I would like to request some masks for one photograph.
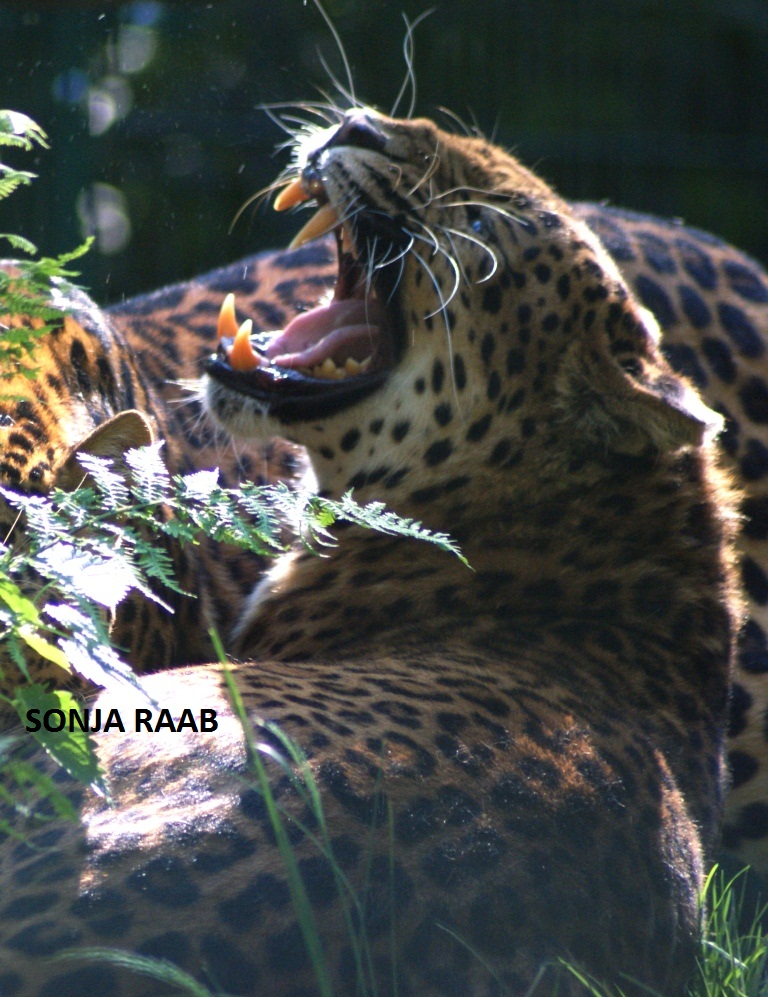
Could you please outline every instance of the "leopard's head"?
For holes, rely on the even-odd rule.
[[[473,505],[535,489],[558,490],[580,452],[602,458],[698,444],[715,418],[665,364],[656,347],[658,331],[651,317],[636,304],[604,249],[552,190],[504,151],[482,139],[448,134],[426,119],[396,120],[359,108],[298,145],[294,178],[278,197],[277,208],[315,202],[317,211],[294,241],[295,247],[333,230],[338,248],[338,277],[331,299],[296,317],[281,332],[225,336],[207,368],[205,393],[212,416],[235,436],[281,435],[307,446],[322,490],[337,495],[353,487],[358,499],[381,498],[401,513],[416,512],[434,526],[441,498],[453,517],[462,513],[456,501],[471,481]]]
[[[86,454],[109,459],[119,466],[126,450],[151,443],[155,432],[146,399],[124,342],[97,307],[83,293],[63,281],[51,281],[44,303],[46,322],[40,317],[40,301],[33,313],[0,314],[0,341],[3,345],[0,375],[0,555],[14,585],[43,608],[38,598],[42,582],[37,572],[15,564],[14,553],[27,545],[27,524],[13,493],[47,494],[56,488],[72,492],[88,479],[79,457]],[[19,721],[10,703],[20,682],[20,659],[33,681],[78,689],[83,686],[49,657],[40,656],[36,649],[43,645],[32,636],[27,644],[3,638],[8,613],[21,613],[12,598],[0,600],[0,729]],[[0,267],[11,279],[9,299],[22,302],[26,293],[20,269],[5,261]],[[18,348],[25,339],[30,348]]]
[[[39,316],[40,300],[35,314],[0,314],[0,343],[4,344],[0,368],[0,485],[25,492],[48,493],[53,487],[72,488],[84,475],[76,460],[77,453],[84,452],[118,458],[127,447],[149,443],[154,433],[145,390],[132,364],[126,344],[103,313],[83,292],[66,282],[54,279],[46,291],[44,318]],[[15,300],[24,299],[23,273],[10,261],[0,261],[0,270],[13,281],[8,287]],[[29,348],[19,349],[17,343],[27,339]],[[141,409],[130,415],[126,410]]]

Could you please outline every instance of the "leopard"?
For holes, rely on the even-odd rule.
[[[299,462],[295,447],[283,442],[224,454],[215,434],[202,425],[199,407],[186,405],[182,416],[176,383],[169,384],[170,368],[152,362],[145,345],[150,331],[156,336],[165,313],[158,307],[150,324],[144,297],[112,317],[72,283],[58,278],[51,282],[48,304],[57,318],[41,338],[42,318],[19,314],[3,316],[0,321],[9,334],[23,325],[37,338],[33,356],[17,363],[0,383],[0,486],[35,494],[48,494],[55,488],[73,491],[87,479],[79,458],[86,454],[109,459],[123,474],[125,451],[162,439],[167,469],[177,474],[218,465],[222,485],[228,486],[245,477],[260,485],[290,479]],[[239,604],[260,577],[266,563],[261,556],[240,557],[238,550],[203,539],[196,549],[166,543],[179,591],[156,585],[157,603],[136,592],[117,606],[111,625],[111,638],[137,674],[211,659],[215,652],[209,636],[211,628],[225,632],[236,622]],[[11,655],[0,653],[0,691],[6,699],[0,707],[0,730],[18,724],[17,712],[9,705],[23,676]],[[74,674],[65,679],[59,665],[34,656],[27,664],[31,676],[43,685],[63,687],[82,693],[95,688]],[[5,543],[24,532],[17,513],[0,498],[0,526]],[[198,367],[171,345],[176,380],[191,375]],[[20,281],[24,271],[11,261],[0,262],[8,276]],[[172,298],[172,289],[166,289],[162,300],[167,304]]]
[[[570,208],[600,240],[641,304],[652,313],[661,331],[660,347],[671,367],[693,384],[707,405],[724,418],[724,430],[717,436],[723,458],[742,491],[738,536],[741,581],[748,613],[741,630],[731,689],[728,745],[729,783],[723,839],[726,852],[736,857],[735,866],[748,865],[768,878],[768,805],[765,788],[768,781],[765,722],[768,699],[765,676],[768,666],[768,582],[768,491],[768,386],[764,371],[768,339],[768,279],[759,263],[716,236],[681,222],[602,204],[571,201]],[[185,415],[173,385],[201,367],[216,341],[216,316],[224,294],[235,291],[241,316],[250,318],[258,330],[281,327],[298,312],[310,309],[336,282],[334,241],[328,237],[287,252],[264,251],[187,282],[114,306],[107,311],[128,338],[156,387],[166,392],[174,419]],[[228,483],[254,475],[254,459],[241,452],[239,466],[227,467],[234,454],[221,448],[213,455],[203,451],[209,463],[218,461]],[[282,480],[295,479],[306,471],[300,452],[282,453]],[[191,471],[208,465],[199,459],[199,444],[193,436],[184,467]],[[232,620],[232,585],[218,601],[218,618]],[[153,346],[160,338],[173,343],[173,354],[157,356]],[[240,595],[254,579],[238,559],[238,576],[245,579]],[[183,421],[176,429],[178,438],[190,437]],[[188,352],[180,364],[177,354],[185,345]]]
[[[228,643],[233,665],[201,664],[150,674],[144,685],[175,716],[204,705],[216,715],[216,730],[103,730],[93,736],[111,791],[112,805],[59,778],[80,813],[77,826],[54,817],[36,830],[28,815],[9,814],[9,825],[29,838],[0,845],[5,907],[0,922],[4,989],[11,993],[160,993],[168,984],[133,974],[126,960],[102,959],[105,944],[170,961],[208,986],[234,993],[302,994],[357,991],[363,977],[382,994],[578,994],[585,986],[568,966],[627,993],[684,993],[702,926],[701,890],[721,833],[730,679],[743,612],[735,547],[740,495],[714,441],[723,420],[664,359],[652,303],[694,309],[691,296],[631,278],[633,244],[660,254],[637,221],[636,244],[625,234],[625,277],[606,246],[632,225],[605,208],[573,209],[512,156],[483,138],[446,133],[427,119],[397,120],[362,107],[303,141],[277,206],[317,208],[278,267],[297,263],[328,232],[337,245],[331,296],[271,332],[228,325],[209,359],[197,394],[215,423],[246,446],[267,435],[304,447],[321,496],[379,503],[456,541],[463,558],[412,539],[337,523],[334,543],[314,552],[303,545],[279,559],[245,599]],[[746,274],[726,270],[751,301]],[[104,712],[115,705],[104,692],[92,704]],[[318,788],[321,818],[307,786]],[[301,898],[316,915],[300,917]]]
[[[77,288],[57,279],[48,290],[48,304],[55,319],[48,324],[40,317],[11,313],[0,318],[0,324],[10,338],[23,328],[33,341],[35,358],[18,356],[4,366],[0,390],[0,422],[2,438],[0,482],[5,488],[45,495],[56,487],[72,491],[87,477],[77,458],[87,453],[119,462],[127,449],[152,443],[158,431],[152,388],[128,360],[129,349],[94,303]],[[131,650],[136,668],[141,671],[144,653],[162,668],[177,653],[191,653],[169,625],[152,626],[133,598],[123,606],[113,629],[115,639]],[[7,728],[19,720],[11,701],[24,676],[12,653],[2,650],[0,691],[4,697],[0,711],[0,727]],[[81,690],[89,687],[50,660],[34,656],[28,663],[28,675],[43,684]],[[24,541],[24,520],[4,498],[0,502],[0,526],[5,544]],[[0,264],[13,289],[24,288],[24,271],[9,260]],[[22,587],[33,596],[40,583],[34,575],[22,579]],[[179,557],[174,565],[180,574],[188,574]]]

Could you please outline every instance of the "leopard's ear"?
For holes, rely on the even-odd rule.
[[[85,454],[111,459],[120,464],[126,450],[151,444],[154,440],[154,432],[148,418],[137,410],[128,410],[118,414],[101,424],[71,450],[66,460],[57,475],[56,486],[65,490],[74,490],[87,480],[87,474],[77,459],[78,455]]]
[[[567,351],[557,376],[558,407],[585,445],[615,452],[638,454],[651,447],[660,451],[674,450],[686,445],[698,446],[718,433],[723,427],[723,418],[705,406],[693,388],[671,370],[656,346],[658,328],[651,316],[628,300],[621,304],[621,320],[609,323],[609,331],[596,329],[594,335],[579,337]]]

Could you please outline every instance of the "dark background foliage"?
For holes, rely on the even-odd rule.
[[[0,105],[29,114],[48,131],[53,148],[34,157],[13,157],[14,165],[37,170],[41,179],[0,206],[0,231],[19,231],[50,254],[74,247],[88,230],[97,232],[97,247],[81,262],[82,281],[99,301],[112,301],[288,241],[298,224],[263,208],[249,209],[229,233],[235,212],[252,193],[271,181],[286,159],[273,151],[282,134],[259,105],[318,96],[318,87],[334,92],[318,53],[341,75],[340,59],[317,8],[300,0],[221,0],[205,3],[149,1],[57,3],[0,3]],[[768,263],[768,0],[435,0],[435,10],[416,31],[417,112],[448,121],[437,108],[447,107],[512,149],[572,199],[595,199],[680,218],[719,233]],[[433,0],[325,0],[351,61],[357,96],[388,111],[403,81],[403,11],[412,22]]]

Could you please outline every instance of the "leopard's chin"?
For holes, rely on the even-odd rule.
[[[405,341],[402,303],[400,299],[401,260],[408,247],[407,235],[382,213],[359,209],[352,218],[341,220],[318,182],[313,183],[311,197],[319,204],[318,210],[290,244],[292,249],[334,231],[338,258],[337,279],[330,299],[295,317],[283,330],[252,333],[250,321],[238,326],[234,314],[234,302],[227,297],[219,319],[219,347],[206,366],[207,375],[227,389],[256,400],[259,410],[285,424],[328,417],[356,404],[381,388],[402,357]],[[310,199],[310,194],[295,195],[294,203]],[[288,190],[303,186],[299,179]]]

